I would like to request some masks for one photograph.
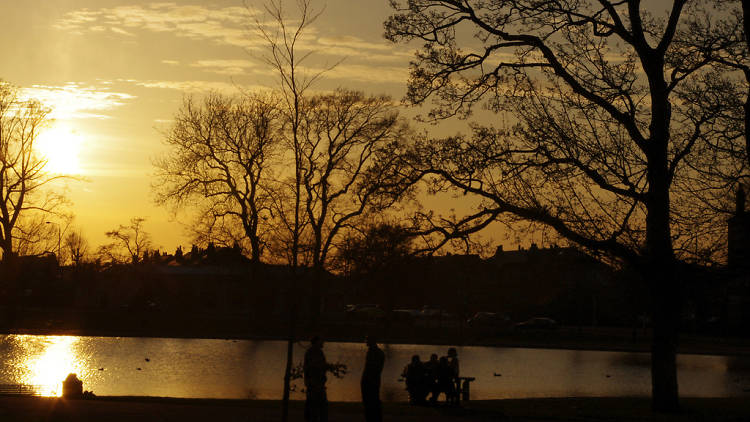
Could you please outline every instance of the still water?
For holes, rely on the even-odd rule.
[[[68,373],[76,373],[86,389],[100,395],[162,396],[194,398],[238,398],[279,399],[281,395],[286,343],[279,341],[149,338],[0,335],[0,384],[28,384],[41,386],[43,395],[60,395],[62,381]],[[583,396],[621,396],[648,395],[650,391],[649,355],[641,353],[482,347],[457,347],[463,376],[477,377],[471,388],[472,399]],[[750,397],[750,357],[679,355],[678,366],[681,395],[701,397]],[[366,350],[364,344],[342,343],[325,343],[324,350],[329,361],[347,364],[350,372],[342,378],[329,377],[329,401],[359,401],[359,379]],[[389,401],[407,400],[399,374],[414,353],[426,360],[430,353],[446,354],[445,346],[399,345],[383,345],[386,356],[381,397]],[[295,362],[301,362],[306,343],[295,346]],[[293,399],[304,399],[303,393],[292,392]],[[297,380],[297,391],[303,384]]]

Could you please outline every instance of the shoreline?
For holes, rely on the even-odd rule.
[[[452,338],[429,337],[415,338],[382,337],[379,342],[390,344],[412,344],[442,346],[549,349],[599,351],[606,352],[650,353],[650,343],[644,338],[636,342],[627,341],[620,337],[614,339],[610,338],[549,336],[541,336],[534,332],[528,335],[513,333],[503,337],[496,336],[491,338],[467,338],[459,342],[451,342]],[[258,334],[218,333],[212,336],[210,332],[190,333],[168,331],[128,330],[36,329],[0,329],[0,335],[40,335],[63,336],[106,337],[179,338],[184,339],[247,340],[266,341],[287,341],[285,336],[266,334]],[[750,340],[739,338],[723,338],[688,336],[683,336],[677,354],[731,356],[750,356]],[[358,343],[362,340],[342,335],[332,335],[325,338],[329,342]],[[308,337],[301,334],[296,341],[305,342]]]

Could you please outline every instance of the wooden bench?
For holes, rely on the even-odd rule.
[[[42,387],[37,385],[17,384],[0,384],[0,395],[14,395],[33,396],[37,396],[41,395]]]

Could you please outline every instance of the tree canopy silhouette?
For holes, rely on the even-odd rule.
[[[416,105],[431,101],[433,106],[426,118],[469,117],[478,104],[504,116],[501,127],[473,124],[469,135],[433,140],[416,148],[412,162],[425,175],[434,175],[435,189],[457,189],[480,198],[478,209],[449,228],[448,237],[479,231],[493,221],[527,220],[555,229],[560,235],[588,249],[627,263],[637,269],[651,287],[653,308],[652,387],[654,408],[669,411],[679,408],[675,358],[681,303],[681,286],[675,275],[676,248],[696,235],[690,223],[700,219],[688,181],[698,174],[693,166],[709,140],[715,139],[714,124],[736,109],[738,102],[722,102],[723,92],[713,87],[718,66],[687,46],[691,20],[704,18],[709,11],[698,1],[674,0],[665,13],[637,0],[559,1],[508,0],[493,2],[457,0],[393,0],[394,14],[385,22],[386,38],[395,42],[422,41],[412,63],[406,101]],[[722,81],[737,81],[737,74],[721,73]],[[701,101],[711,101],[711,107],[700,107]],[[702,91],[703,97],[690,96]]]
[[[30,244],[36,243],[51,233],[45,223],[48,218],[65,203],[65,197],[46,188],[53,181],[64,176],[50,174],[45,171],[46,159],[35,150],[35,143],[43,130],[49,124],[49,110],[38,101],[22,98],[17,88],[6,82],[0,80],[0,250],[4,262],[18,253],[19,248],[31,250]]]
[[[135,217],[130,219],[129,225],[121,225],[114,229],[105,233],[107,237],[113,240],[110,244],[101,246],[98,251],[98,255],[112,263],[117,264],[123,264],[129,262],[137,265],[152,246],[151,237],[149,233],[145,231],[144,224],[146,219],[142,217]]]
[[[399,117],[397,110],[388,96],[367,96],[360,92],[339,89],[335,92],[306,99],[301,124],[302,183],[304,192],[303,201],[309,229],[309,241],[313,268],[325,266],[331,249],[337,246],[336,241],[340,234],[361,223],[361,218],[369,214],[384,211],[403,196],[411,185],[401,174],[401,164],[398,152],[405,149],[410,130],[405,121]]]
[[[196,225],[204,231],[221,237],[228,245],[247,239],[252,262],[259,262],[265,244],[263,220],[271,218],[272,195],[271,176],[273,155],[279,150],[283,123],[277,98],[266,94],[248,94],[234,99],[213,93],[207,96],[200,105],[191,98],[186,98],[176,116],[174,125],[166,135],[165,142],[170,150],[155,162],[157,169],[157,202],[178,208],[201,206]]]

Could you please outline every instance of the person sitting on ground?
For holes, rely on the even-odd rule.
[[[409,399],[411,404],[423,404],[429,391],[426,388],[426,370],[418,355],[413,355],[412,358],[411,363],[406,366],[402,375],[405,379],[406,384],[406,388],[409,394]]]

